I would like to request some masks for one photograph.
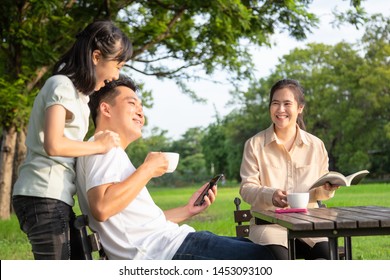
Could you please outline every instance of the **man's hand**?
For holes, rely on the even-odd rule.
[[[208,193],[209,194],[204,197],[205,201],[201,206],[194,206],[194,204],[196,200],[205,188],[207,187],[208,183],[206,183],[197,191],[192,195],[187,205],[189,212],[193,215],[194,215],[198,214],[206,209],[215,201],[217,193],[217,185],[213,186],[208,192]]]
[[[209,190],[208,196],[205,197],[205,202],[200,206],[194,206],[194,203],[203,190],[207,187],[208,183],[206,183],[197,191],[190,198],[188,203],[184,206],[166,210],[164,212],[167,219],[173,222],[178,223],[182,222],[195,215],[198,214],[206,209],[215,201],[217,193],[217,185],[213,186],[213,188]]]
[[[147,169],[151,171],[152,172],[151,176],[154,177],[158,177],[166,173],[168,166],[168,161],[162,152],[149,152],[144,161],[143,165],[147,166]]]

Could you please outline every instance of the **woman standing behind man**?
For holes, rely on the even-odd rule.
[[[47,81],[35,99],[29,122],[26,142],[27,148],[27,155],[26,159],[19,169],[19,175],[13,190],[13,205],[22,230],[26,233],[31,244],[35,259],[77,259],[81,257],[80,247],[75,244],[73,221],[75,217],[72,208],[76,191],[75,182],[75,161],[76,157],[94,154],[105,153],[114,147],[119,145],[119,137],[116,133],[105,131],[95,136],[95,142],[84,142],[83,140],[88,130],[89,118],[89,113],[88,103],[90,94],[104,86],[106,82],[118,79],[120,70],[131,57],[132,53],[132,45],[127,36],[110,21],[97,21],[88,25],[82,32],[77,35],[77,39],[71,49],[63,55],[54,67],[53,75]]]
[[[272,210],[287,207],[286,194],[290,192],[308,192],[310,187],[319,177],[328,172],[328,155],[323,142],[315,136],[305,131],[305,127],[302,116],[305,104],[303,89],[297,81],[289,79],[283,79],[274,84],[270,92],[269,110],[272,124],[269,128],[260,132],[246,141],[243,156],[240,173],[242,181],[241,182],[240,193],[245,202],[250,204],[252,210]],[[277,259],[288,259],[287,240],[287,232],[285,228],[275,224],[265,225],[255,225],[252,218],[249,237],[253,242],[265,245],[270,248]],[[304,238],[295,240],[297,258],[314,259],[329,259],[327,238]],[[327,184],[323,186],[310,191],[309,208],[318,207],[317,200],[325,200],[334,196],[334,192],[339,186]]]

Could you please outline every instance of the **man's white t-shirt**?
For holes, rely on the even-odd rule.
[[[171,259],[182,243],[189,232],[196,231],[191,227],[184,225],[180,226],[167,220],[162,210],[155,204],[146,187],[144,187],[136,198],[124,209],[104,222],[99,222],[95,220],[91,214],[87,196],[87,191],[97,186],[109,183],[115,183],[123,181],[128,177],[136,170],[124,150],[120,148],[114,148],[106,154],[81,157],[77,159],[77,188],[79,204],[83,213],[88,215],[91,228],[95,230],[99,233],[103,247],[109,259]]]

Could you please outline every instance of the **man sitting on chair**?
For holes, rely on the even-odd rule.
[[[158,152],[150,152],[143,163],[136,170],[124,150],[128,145],[142,136],[141,130],[144,124],[144,116],[141,102],[136,93],[136,87],[130,78],[122,76],[118,80],[111,82],[90,97],[89,105],[97,133],[108,130],[118,133],[120,137],[121,146],[111,150],[106,154],[88,156],[77,158],[77,179],[78,197],[81,211],[89,217],[90,227],[99,233],[103,247],[109,259],[263,259],[273,259],[273,255],[264,246],[234,237],[222,237],[206,231],[196,232],[191,226],[177,224],[205,210],[214,202],[217,192],[216,187],[209,191],[202,206],[194,206],[194,202],[207,184],[203,185],[189,200],[188,204],[181,207],[163,211],[155,204],[145,185],[154,177],[161,176],[166,172],[168,165],[164,155]]]

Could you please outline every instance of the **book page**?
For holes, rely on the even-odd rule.
[[[338,172],[332,171],[324,175],[317,180],[309,190],[310,190],[323,185],[328,182],[333,185],[346,186],[357,185],[368,173],[369,175],[369,171],[365,170],[361,170],[346,177],[342,174]]]
[[[366,170],[362,170],[362,171],[357,172],[350,175],[346,177],[349,183],[349,185],[356,185],[370,172]]]
[[[330,172],[324,175],[317,180],[310,189],[310,190],[323,185],[327,182],[329,182],[332,184],[342,185],[346,185],[347,184],[347,180],[343,174],[334,171],[330,171]]]

